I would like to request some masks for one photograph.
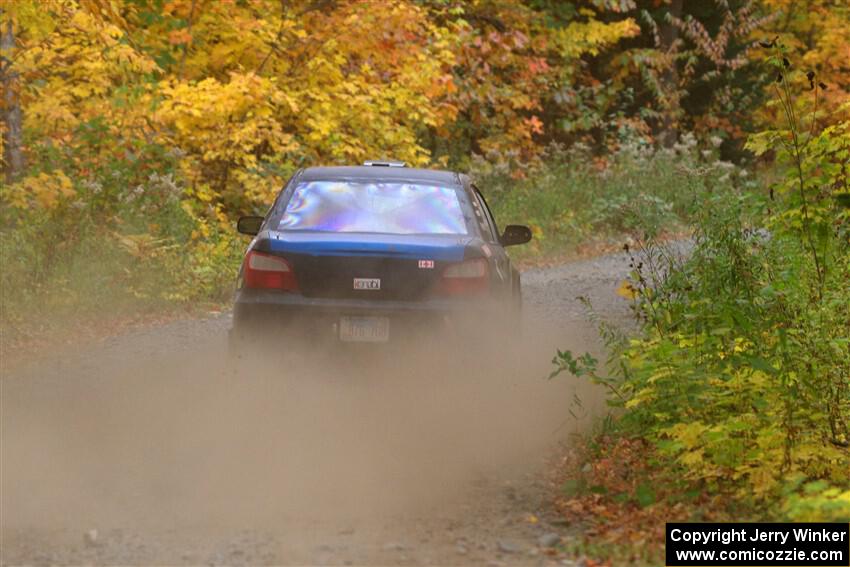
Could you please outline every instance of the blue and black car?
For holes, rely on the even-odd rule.
[[[238,232],[254,236],[247,250],[238,278],[231,337],[237,342],[272,326],[305,336],[316,334],[347,342],[384,342],[401,338],[431,325],[453,325],[493,314],[516,315],[521,307],[520,276],[505,251],[505,247],[529,242],[532,233],[526,226],[510,225],[500,232],[483,196],[466,175],[454,172],[410,168],[396,162],[366,162],[363,166],[317,167],[297,171],[282,190],[265,217],[252,216],[239,218]]]

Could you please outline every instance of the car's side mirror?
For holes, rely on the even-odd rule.
[[[237,231],[240,233],[250,235],[258,235],[264,220],[264,218],[259,216],[243,216],[238,219],[237,226]]]
[[[500,243],[504,246],[509,246],[523,244],[529,242],[532,238],[532,233],[529,227],[522,225],[507,225],[500,239]]]

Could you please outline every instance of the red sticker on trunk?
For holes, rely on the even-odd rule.
[[[418,267],[421,269],[433,269],[434,267],[434,261],[432,260],[419,260],[418,263]]]

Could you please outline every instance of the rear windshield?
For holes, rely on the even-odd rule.
[[[365,182],[336,180],[303,182],[296,187],[279,221],[278,229],[293,231],[357,232],[399,234],[467,234],[467,228],[456,188],[405,182]]]

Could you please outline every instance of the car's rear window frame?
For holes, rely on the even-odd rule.
[[[440,236],[453,237],[478,235],[479,229],[474,219],[472,206],[467,189],[463,185],[456,183],[448,183],[416,177],[405,178],[391,177],[386,178],[377,176],[313,177],[306,179],[299,175],[295,175],[287,184],[281,192],[272,207],[266,220],[265,227],[273,231],[309,234],[332,234],[333,232],[307,229],[289,230],[285,228],[279,228],[279,224],[297,187],[302,183],[322,182],[381,183],[424,185],[453,189],[456,193],[465,225],[467,230],[466,234],[434,233],[385,233],[361,232],[360,234],[392,234],[398,236]],[[350,231],[343,234],[358,234]]]

